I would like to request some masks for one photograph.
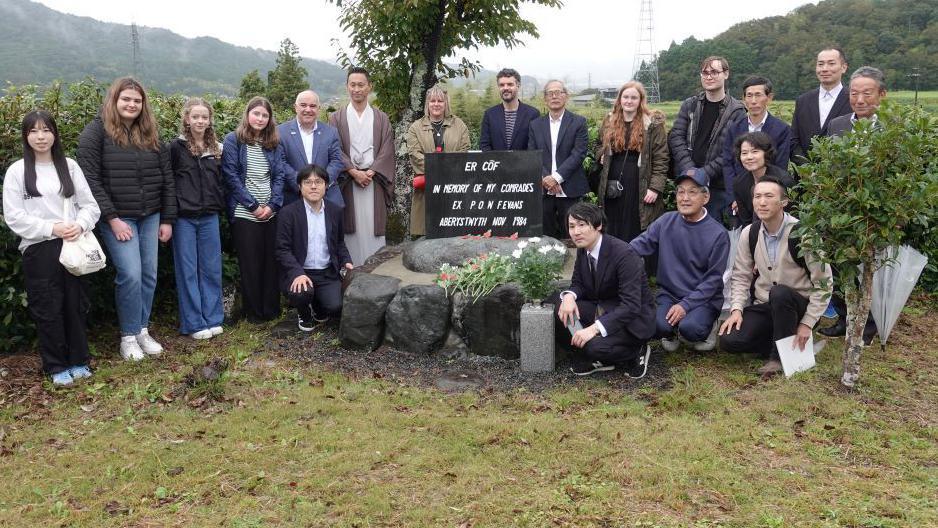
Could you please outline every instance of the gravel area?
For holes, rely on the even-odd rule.
[[[476,390],[486,392],[512,392],[520,390],[533,393],[573,387],[587,380],[597,380],[615,389],[630,392],[642,387],[664,388],[670,385],[668,374],[660,349],[654,347],[647,376],[639,380],[631,379],[621,370],[599,373],[589,376],[576,376],[569,371],[569,360],[561,359],[553,373],[525,373],[520,370],[520,362],[497,357],[469,355],[458,357],[449,357],[441,353],[419,355],[382,346],[373,351],[359,350],[346,350],[338,345],[338,322],[334,321],[320,327],[310,335],[302,335],[289,317],[273,331],[273,338],[268,342],[267,351],[273,356],[280,355],[344,374],[354,379],[371,378],[388,379],[408,385],[447,391]]]

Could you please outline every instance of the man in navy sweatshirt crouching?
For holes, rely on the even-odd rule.
[[[629,243],[641,257],[658,254],[657,275],[658,287],[656,321],[657,334],[665,351],[674,352],[680,345],[679,337],[692,344],[695,350],[704,351],[714,350],[716,340],[716,322],[723,304],[723,275],[727,265],[730,243],[727,231],[718,220],[709,215],[705,207],[710,198],[707,176],[700,171],[693,175],[681,175],[676,181],[676,201],[678,210],[666,213],[650,225],[646,231]]]

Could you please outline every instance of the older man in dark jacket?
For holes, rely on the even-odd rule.
[[[723,177],[723,160],[722,151],[728,126],[745,117],[746,112],[743,104],[725,92],[725,83],[729,76],[729,64],[724,57],[712,56],[703,60],[700,66],[700,75],[703,91],[683,102],[669,134],[669,144],[674,170],[673,176],[704,172],[711,183],[711,198],[707,206],[708,213],[725,224],[724,213],[730,203],[729,194],[733,190],[726,186]]]

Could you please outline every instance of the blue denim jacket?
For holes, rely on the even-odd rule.
[[[258,207],[259,203],[247,190],[245,186],[247,163],[247,148],[245,144],[239,142],[235,133],[231,132],[224,138],[222,157],[222,172],[227,190],[227,209],[229,218],[233,217],[235,207],[239,203],[248,210],[252,211]],[[268,204],[275,213],[279,210],[283,202],[283,190],[285,174],[284,166],[285,160],[282,145],[278,144],[274,150],[263,149],[269,165],[271,177],[271,197]]]

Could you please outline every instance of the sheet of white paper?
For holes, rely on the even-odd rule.
[[[807,370],[815,366],[815,351],[813,341],[813,336],[809,336],[804,350],[798,349],[795,344],[795,336],[794,335],[776,341],[776,345],[784,371],[785,377],[790,377],[795,373]]]

